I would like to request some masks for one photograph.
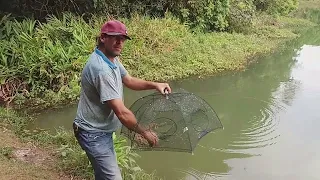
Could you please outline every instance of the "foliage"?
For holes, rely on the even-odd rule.
[[[287,15],[298,8],[299,0],[254,0],[254,3],[257,9],[257,10],[269,12],[267,13],[271,14],[282,15]]]
[[[7,158],[10,158],[13,154],[13,148],[11,147],[0,147],[0,157],[3,156]]]
[[[252,0],[231,0],[231,5],[229,17],[229,28],[228,26],[229,31],[240,32],[246,32],[250,29],[252,28],[253,21],[255,17],[255,7]]]
[[[84,46],[92,44],[92,41],[88,41],[89,36],[82,36],[90,32],[83,33],[86,30],[91,30],[83,20],[66,13],[62,20],[52,17],[48,18],[48,23],[42,24],[32,20],[26,19],[20,23],[15,20],[11,21],[6,20],[7,17],[3,17],[1,25],[2,29],[1,38],[2,47],[1,56],[4,57],[0,63],[0,65],[5,71],[1,73],[2,83],[4,78],[11,77],[20,77],[22,80],[27,81],[31,88],[30,91],[41,91],[45,89],[51,89],[58,91],[66,85],[68,85],[68,82],[75,78],[73,72],[82,68],[78,66],[77,62],[81,61],[85,61],[85,57],[86,53],[90,52],[90,48]]]
[[[61,13],[62,12],[66,12],[66,11],[70,12],[84,14],[82,13],[89,12],[93,12],[94,10],[94,2],[97,0],[77,0],[73,1],[65,0],[48,0],[44,1],[30,0],[13,0],[9,1],[1,0],[0,3],[0,9],[1,11],[10,13],[14,14],[18,17],[34,17],[34,18],[43,20],[47,15],[53,14],[57,15]]]
[[[284,17],[275,17],[264,14],[260,14],[254,21],[253,23],[253,27],[250,31],[250,33],[253,33],[258,35],[261,37],[265,37],[271,40],[278,41],[276,40],[281,41],[281,39],[291,39],[299,36],[299,32],[301,32],[315,25],[314,23],[301,19],[292,18]]]
[[[127,42],[120,58],[131,75],[148,80],[164,81],[183,78],[196,75],[210,75],[225,71],[245,69],[247,60],[258,53],[264,53],[276,46],[280,39],[289,39],[296,36],[298,32],[293,32],[291,27],[279,26],[284,18],[273,18],[267,15],[260,15],[248,21],[252,26],[246,30],[246,34],[214,33],[191,33],[186,25],[180,24],[179,20],[168,14],[165,18],[153,18],[136,15],[129,19],[121,19],[127,26],[133,40]],[[108,19],[104,17],[94,16],[87,22],[81,17],[67,13],[60,19],[54,16],[49,17],[46,23],[27,19],[21,22],[6,17],[2,18],[0,42],[2,44],[0,54],[0,66],[2,70],[0,74],[1,84],[7,86],[11,76],[26,84],[26,88],[13,94],[15,107],[20,108],[27,106],[29,110],[49,107],[54,104],[64,104],[74,102],[79,96],[80,92],[79,79],[82,68],[95,46],[95,39],[99,31],[99,27]],[[295,26],[311,27],[305,20],[295,21]]]
[[[62,19],[52,16],[47,19],[47,23],[42,23],[29,19],[23,20],[21,23],[16,20],[10,20],[8,16],[3,17],[0,25],[1,29],[0,41],[1,45],[0,57],[2,57],[0,61],[0,67],[2,70],[0,73],[0,80],[1,84],[5,84],[10,77],[14,77],[28,84],[28,89],[25,89],[29,92],[25,97],[31,98],[38,97],[50,100],[50,96],[53,92],[62,97],[58,100],[64,99],[66,101],[76,98],[70,95],[78,93],[80,89],[78,85],[79,73],[88,55],[94,47],[94,39],[96,35],[95,29],[91,28],[81,17],[77,17],[67,13]],[[97,23],[102,24],[100,22],[92,22],[91,26]],[[38,106],[36,101],[33,106]],[[95,20],[99,20],[97,17]]]
[[[182,5],[180,5],[181,9],[176,9],[174,15],[178,16],[182,21],[190,25],[191,28],[195,28],[199,29],[203,31],[223,31],[228,27],[228,23],[227,19],[229,12],[229,0],[218,0],[214,1],[210,0],[200,0],[198,1],[182,1]]]
[[[90,21],[93,14],[98,15],[105,16],[105,15],[116,18],[131,18],[137,14],[150,17],[163,18],[169,13],[193,29],[207,32],[210,31],[223,31],[230,30],[238,32],[243,30],[246,31],[246,27],[251,25],[252,19],[256,10],[275,15],[287,15],[298,8],[298,0],[214,0],[216,1],[208,0],[187,1],[183,0],[163,0],[159,1],[153,0],[124,0],[120,1],[112,0],[77,0],[73,1],[63,0],[54,1],[50,0],[46,1],[26,0],[13,0],[13,2],[0,1],[0,11],[7,13],[13,13],[17,17],[22,16],[33,17],[41,21],[45,21],[47,16],[54,15],[62,19],[64,12],[71,12],[83,16],[86,21]]]
[[[320,0],[300,0],[299,2],[299,6],[298,10],[304,10],[302,11],[306,10],[315,9],[319,9],[320,7]]]
[[[302,11],[302,10],[295,13],[295,16],[306,19],[308,19],[312,22],[319,24],[320,24],[320,8],[316,9],[316,8],[314,9],[313,8],[306,10]],[[320,0],[319,3],[320,5]]]
[[[320,0],[300,0],[298,9],[297,9],[289,15],[292,17],[300,18],[310,20],[310,21],[315,23],[320,24]]]
[[[85,0],[87,1],[77,0],[73,1],[63,0],[54,1],[50,0],[46,1],[26,0],[14,0],[13,2],[9,3],[5,1],[0,2],[1,7],[1,11],[13,13],[24,16],[32,16],[38,19],[44,20],[47,15],[55,15],[59,17],[63,12],[70,12],[89,17],[93,14],[98,14],[103,15],[108,14],[117,18],[129,18],[137,13],[141,15],[148,15],[154,17],[164,17],[166,13],[172,13],[175,17],[180,17],[182,21],[187,22],[192,26],[190,27],[198,26],[204,30],[224,30],[227,26],[227,17],[229,9],[229,0],[215,0],[217,1],[207,0],[190,1],[180,0],[164,0],[160,1],[152,0],[124,0],[120,1],[112,0]]]

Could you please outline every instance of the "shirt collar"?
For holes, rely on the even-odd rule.
[[[96,46],[95,51],[95,53],[99,55],[109,66],[110,68],[115,69],[118,67],[112,62],[104,55],[102,51],[100,51]]]

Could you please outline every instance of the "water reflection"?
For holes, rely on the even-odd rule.
[[[316,170],[319,165],[320,156],[316,153],[320,146],[320,142],[315,140],[320,134],[317,128],[320,125],[318,112],[320,109],[320,85],[318,82],[316,74],[320,74],[320,46],[303,45],[297,52],[293,62],[287,81],[282,80],[274,91],[270,91],[270,98],[258,100],[253,94],[251,100],[245,100],[241,97],[243,93],[237,94],[238,98],[225,96],[231,99],[238,106],[236,111],[228,106],[229,113],[228,117],[224,116],[224,123],[233,120],[232,123],[225,125],[226,134],[221,135],[229,144],[214,144],[222,151],[226,153],[234,152],[232,153],[240,152],[245,154],[256,155],[245,159],[238,157],[227,160],[228,165],[232,168],[226,173],[218,171],[204,171],[198,168],[198,170],[191,169],[184,172],[185,175],[183,179],[287,179],[320,179]],[[272,84],[267,81],[263,81],[260,85],[266,88],[272,88]],[[217,107],[217,111],[222,113],[225,109]],[[233,134],[229,138],[225,137],[228,134]],[[243,120],[242,123],[233,122]],[[243,110],[247,113],[242,114]]]

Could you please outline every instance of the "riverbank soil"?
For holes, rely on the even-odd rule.
[[[64,180],[77,179],[58,172],[55,168],[56,160],[53,153],[46,149],[42,149],[29,142],[23,142],[10,130],[6,127],[0,127],[0,179],[7,180],[58,180],[56,179]]]

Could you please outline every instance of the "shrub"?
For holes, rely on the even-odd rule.
[[[225,30],[228,26],[228,22],[227,19],[229,12],[229,0],[218,0],[214,1],[210,0],[201,0],[197,1],[190,1],[184,2],[184,4],[180,6],[180,12],[176,12],[176,15],[182,19],[182,21],[188,23],[191,27],[192,28],[199,28],[200,30],[209,31],[221,31]]]
[[[232,0],[231,3],[229,18],[228,17],[229,23],[229,31],[241,32],[245,32],[249,29],[251,28],[255,14],[255,7],[252,0]]]
[[[93,14],[105,15],[107,14],[116,18],[131,18],[134,14],[147,15],[154,17],[164,17],[166,13],[171,13],[175,16],[180,18],[184,22],[189,23],[191,27],[199,26],[203,30],[225,30],[228,25],[227,18],[229,11],[229,0],[199,0],[195,1],[175,0],[164,0],[160,1],[152,0],[124,0],[120,1],[114,0],[77,0],[73,1],[65,0],[61,0],[55,1],[51,0],[47,1],[27,0],[13,0],[12,2],[0,1],[0,11],[12,13],[18,16],[22,16],[33,17],[42,21],[49,15],[55,15],[59,17],[65,12],[71,12],[79,15],[83,15],[87,19]]]
[[[299,0],[254,0],[254,3],[257,9],[258,10],[262,11],[266,11],[270,14],[283,15],[287,15],[293,11],[298,8],[298,4]]]
[[[35,20],[26,19],[21,22],[16,20],[12,20],[7,16],[2,18],[0,26],[0,42],[1,46],[0,57],[0,66],[1,70],[0,75],[0,85],[6,85],[7,86],[11,77],[18,79],[16,82],[20,83],[22,81],[28,85],[24,90],[30,92],[27,96],[45,97],[51,94],[45,91],[51,90],[62,95],[69,91],[80,91],[76,83],[79,78],[79,73],[87,58],[88,54],[91,53],[95,43],[96,30],[89,25],[102,24],[102,19],[96,18],[94,19],[99,22],[86,23],[82,18],[67,13],[60,19],[53,16],[48,17],[47,23],[41,23]],[[14,84],[6,91],[13,91],[15,86],[20,84]],[[74,97],[65,97],[66,100]],[[15,96],[15,94],[10,95]]]

